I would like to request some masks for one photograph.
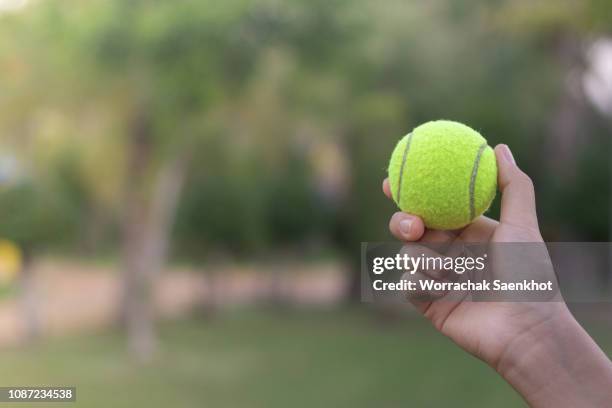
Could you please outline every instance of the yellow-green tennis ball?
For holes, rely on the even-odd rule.
[[[463,227],[485,212],[489,207],[496,194],[497,174],[497,166],[494,151],[477,131],[461,123],[443,120],[425,122],[399,141],[392,154],[388,170],[392,197],[401,210],[421,217],[428,228],[435,229],[455,229]]]

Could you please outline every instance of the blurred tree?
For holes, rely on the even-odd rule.
[[[604,187],[586,210],[582,183],[588,179],[604,183],[607,176],[591,177],[608,164],[600,143],[609,143],[585,101],[574,94],[575,76],[583,71],[583,46],[609,28],[611,7],[605,2],[561,0],[558,4],[530,1],[408,2],[394,0],[381,3],[341,0],[245,1],[105,1],[52,0],[32,4],[25,13],[0,17],[0,65],[7,74],[0,79],[0,127],[40,168],[59,173],[58,189],[68,202],[82,204],[71,210],[84,231],[95,236],[99,219],[115,219],[121,229],[124,287],[123,317],[128,329],[130,348],[142,359],[149,359],[155,348],[151,302],[152,283],[166,260],[174,218],[180,252],[198,260],[215,250],[251,256],[290,248],[303,257],[304,243],[314,236],[326,236],[353,266],[353,296],[359,293],[359,242],[388,240],[387,221],[395,206],[379,192],[389,154],[397,140],[420,122],[440,118],[463,121],[482,131],[491,144],[509,143],[521,165],[535,178],[544,234],[550,239],[581,233],[590,238],[603,236],[601,213],[608,214],[609,194]],[[570,184],[562,173],[574,168],[576,176]],[[565,158],[558,176],[559,157]]]
[[[97,16],[87,29],[81,22],[73,28],[81,35],[73,42],[77,45],[76,56],[89,60],[91,70],[85,78],[95,85],[94,92],[102,96],[104,104],[113,104],[119,94],[121,107],[114,120],[126,124],[119,132],[124,152],[122,236],[125,285],[123,315],[127,328],[130,349],[142,360],[149,360],[156,348],[153,331],[152,283],[166,261],[169,238],[187,169],[193,156],[194,143],[200,138],[207,137],[207,113],[213,106],[239,92],[253,57],[253,48],[243,44],[245,7],[239,2],[207,7],[202,4],[186,1],[167,3],[150,1],[124,2],[97,2],[88,11]]]
[[[2,33],[0,37],[0,66],[6,74],[0,77],[0,147],[3,172],[0,182],[0,210],[5,215],[0,222],[0,236],[17,244],[23,252],[21,270],[19,274],[22,315],[27,339],[35,339],[41,331],[39,316],[38,297],[34,285],[33,265],[37,257],[51,247],[59,248],[74,240],[78,226],[78,199],[67,194],[65,181],[49,170],[59,165],[54,153],[53,135],[58,128],[57,116],[43,108],[48,95],[45,89],[51,71],[37,68],[49,66],[44,61],[44,44],[30,41],[34,35],[26,27],[18,14],[0,15]],[[19,37],[27,47],[13,40]]]
[[[71,119],[64,139],[81,159],[80,165],[93,198],[103,199],[110,186],[111,194],[121,212],[125,292],[122,313],[127,328],[130,348],[140,360],[149,360],[155,349],[151,298],[152,282],[165,262],[170,232],[186,172],[190,162],[195,141],[207,137],[207,113],[211,107],[235,96],[245,79],[254,55],[253,47],[243,41],[248,39],[246,6],[240,2],[207,5],[186,1],[167,3],[153,1],[99,2],[52,1],[31,6],[18,32],[27,32],[28,51],[14,53],[25,60],[27,66],[49,80],[45,87],[33,88],[24,83],[22,88],[36,96],[44,89],[48,90],[43,101],[28,100],[32,105],[40,106],[49,101]],[[98,149],[94,168],[90,171],[88,146],[93,144]],[[21,109],[22,119],[10,118],[25,124],[26,109]],[[98,139],[112,139],[111,143],[100,143]]]
[[[488,13],[497,31],[505,34],[516,44],[533,49],[548,61],[550,73],[556,78],[554,96],[550,104],[551,110],[544,116],[548,122],[544,131],[544,142],[537,152],[538,156],[547,158],[544,168],[538,169],[540,178],[546,182],[541,184],[542,197],[565,196],[567,201],[563,208],[549,201],[542,202],[545,216],[543,220],[545,231],[550,230],[549,239],[576,239],[583,234],[587,225],[592,240],[605,240],[612,232],[602,233],[612,221],[612,215],[604,209],[609,207],[611,190],[612,172],[593,170],[598,167],[605,168],[605,157],[612,147],[609,137],[600,138],[601,128],[597,115],[585,94],[583,84],[590,63],[587,54],[592,44],[598,41],[602,36],[609,35],[612,22],[612,5],[598,0],[579,2],[568,0],[559,1],[554,8],[545,2],[504,1],[495,7],[488,7]],[[591,193],[598,197],[600,192],[604,198],[591,200],[586,211],[583,196],[575,193],[588,179],[600,181],[598,191]],[[587,214],[597,214],[599,227],[594,227],[592,220]],[[568,212],[573,214],[571,223],[565,222]],[[589,157],[590,165],[585,167],[584,157]]]
[[[58,184],[51,182],[43,184],[39,180],[35,181],[25,179],[3,187],[0,191],[0,212],[6,215],[0,223],[0,237],[7,239],[17,244],[22,252],[22,264],[19,272],[20,292],[22,311],[26,340],[32,340],[38,337],[41,331],[38,302],[38,296],[35,286],[32,265],[37,255],[49,246],[48,242],[53,242],[57,247],[63,243],[70,242],[74,237],[77,226],[73,217],[74,203],[67,201]]]

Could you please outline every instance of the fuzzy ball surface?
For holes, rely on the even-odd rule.
[[[427,228],[433,229],[450,230],[464,227],[486,211],[495,197],[497,186],[497,166],[494,151],[477,131],[461,123],[445,120],[438,120],[422,124],[400,140],[393,151],[388,168],[388,175],[393,199],[401,210],[421,217]]]

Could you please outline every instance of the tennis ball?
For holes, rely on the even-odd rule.
[[[444,230],[464,227],[487,210],[496,194],[497,166],[494,151],[477,131],[461,123],[444,120],[423,123],[399,141],[391,156],[388,171],[392,197],[401,210],[421,217],[427,228]]]

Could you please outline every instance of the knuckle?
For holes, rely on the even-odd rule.
[[[517,180],[523,188],[524,188],[532,192],[534,191],[534,184],[532,179],[525,173],[521,171],[518,176]]]

